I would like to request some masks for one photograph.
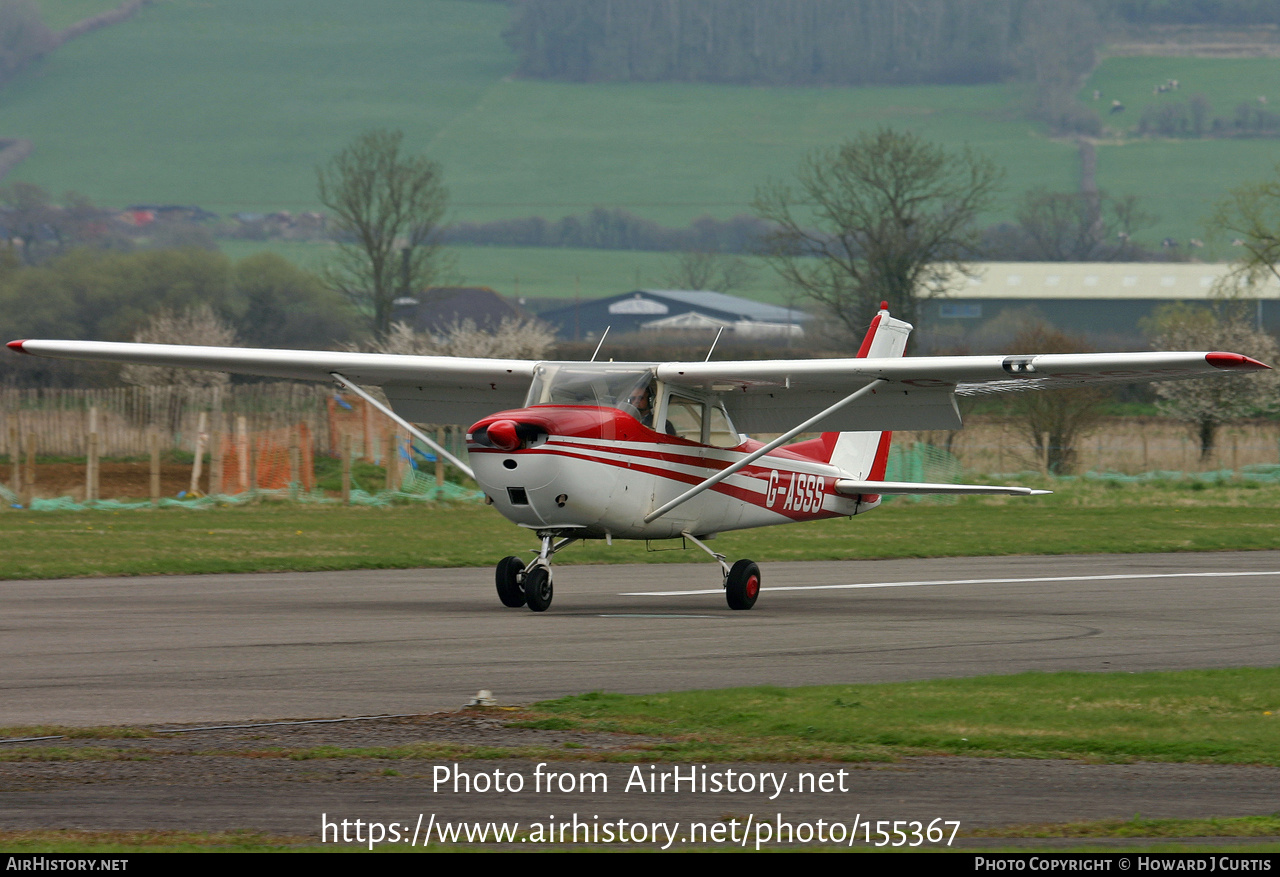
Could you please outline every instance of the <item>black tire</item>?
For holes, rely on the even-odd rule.
[[[514,608],[524,606],[526,602],[526,597],[519,580],[520,576],[524,569],[524,564],[518,557],[509,556],[502,559],[496,566],[496,586],[498,595],[504,606]]]
[[[752,561],[741,559],[734,564],[726,580],[726,599],[730,608],[736,610],[747,610],[753,607],[759,595],[761,578],[759,567]]]
[[[528,571],[523,582],[524,593],[529,609],[535,612],[545,611],[551,605],[553,594],[552,577],[549,569],[543,566],[536,566]]]

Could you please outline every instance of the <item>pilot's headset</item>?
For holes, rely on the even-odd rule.
[[[652,382],[647,376],[632,386],[623,400],[625,404],[621,407],[631,413],[630,409],[635,409],[635,413],[639,414],[641,407],[635,403],[642,398],[648,402],[646,413],[651,413],[653,408],[653,391]]]

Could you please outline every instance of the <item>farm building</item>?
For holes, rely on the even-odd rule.
[[[974,277],[960,280],[949,294],[922,302],[918,326],[936,344],[951,339],[962,342],[981,332],[993,334],[1024,320],[1042,320],[1061,330],[1085,336],[1100,347],[1140,349],[1146,345],[1143,323],[1159,306],[1174,302],[1207,303],[1213,300],[1217,283],[1229,273],[1231,265],[1216,263],[1062,263],[1007,262],[973,264]],[[1272,277],[1258,289],[1261,297],[1249,304],[1261,325],[1272,333],[1280,332],[1280,282]]]
[[[493,332],[506,320],[523,320],[531,317],[527,311],[488,287],[431,287],[414,296],[398,298],[393,304],[391,322],[404,322],[416,331],[437,334],[468,321],[481,330]]]

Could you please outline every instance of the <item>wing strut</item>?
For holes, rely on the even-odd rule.
[[[887,383],[884,379],[877,379],[748,455],[650,513],[644,519],[644,523],[649,523],[725,479],[806,430],[813,425]]]
[[[475,476],[472,469],[432,439],[338,372],[330,372],[333,379],[347,389],[354,393],[405,429],[413,436],[418,439],[474,480]]]

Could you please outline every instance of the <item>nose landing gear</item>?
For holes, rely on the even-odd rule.
[[[553,591],[551,559],[554,554],[579,539],[575,537],[556,538],[559,534],[553,531],[536,531],[543,543],[538,555],[526,568],[518,557],[510,556],[500,561],[495,570],[496,585],[499,598],[505,607],[516,608],[527,605],[533,612],[546,612],[552,601]]]

